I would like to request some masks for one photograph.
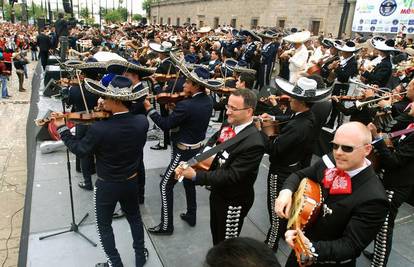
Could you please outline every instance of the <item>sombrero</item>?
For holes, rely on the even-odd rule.
[[[132,62],[117,60],[111,60],[106,63],[106,67],[108,72],[110,73],[114,73],[118,75],[122,75],[126,72],[130,72],[139,74],[141,78],[149,76],[155,73],[156,68],[150,68],[140,65],[136,64]]]
[[[323,100],[328,97],[331,93],[333,87],[327,88],[317,88],[317,83],[315,80],[304,77],[299,78],[295,85],[279,77],[274,80],[283,93],[288,95],[300,101],[309,102],[318,102]]]
[[[285,37],[282,39],[285,40],[286,42],[295,43],[303,43],[307,41],[311,37],[311,33],[308,31],[303,31],[299,32],[296,32]]]

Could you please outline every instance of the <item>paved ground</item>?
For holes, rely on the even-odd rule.
[[[13,97],[8,99],[0,99],[0,130],[1,134],[0,143],[0,239],[0,266],[4,267],[17,266],[22,221],[26,187],[27,174],[26,161],[26,123],[29,110],[29,104],[31,91],[23,92],[18,92],[18,81],[17,76],[14,72],[8,84],[9,93]],[[34,62],[28,65],[29,73],[29,79],[25,80],[24,86],[27,90],[31,88],[31,79],[36,62]]]

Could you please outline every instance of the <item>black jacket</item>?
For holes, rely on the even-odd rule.
[[[48,52],[49,50],[52,46],[50,37],[42,33],[37,36],[37,42],[40,52]]]
[[[349,195],[328,195],[328,189],[323,188],[322,181],[326,167],[322,159],[313,165],[297,172],[288,177],[283,186],[283,189],[289,189],[293,192],[296,191],[300,182],[303,178],[307,177],[321,184],[325,204],[332,210],[332,214],[323,215],[323,208],[315,221],[306,228],[305,236],[309,238],[315,248],[318,255],[317,259],[317,263],[311,266],[317,266],[332,267],[336,266],[349,267],[355,267],[355,261],[362,251],[375,237],[385,220],[389,205],[387,200],[385,191],[379,179],[370,165],[352,178],[352,193]],[[341,265],[334,263],[348,261],[350,262]],[[329,155],[330,160],[335,164],[333,157]],[[329,264],[322,264],[322,262],[333,262]]]
[[[58,19],[55,24],[56,33],[58,38],[62,36],[67,36],[69,35],[68,24],[66,20],[62,19]]]
[[[316,130],[315,128],[315,121],[313,113],[309,110],[293,117],[281,130],[279,135],[274,140],[270,141],[267,147],[267,153],[269,154],[270,166],[270,170],[286,171],[289,175],[293,171],[307,166],[300,167],[302,163],[308,161],[311,156],[316,136],[314,134]],[[288,165],[292,165],[299,162],[294,170]]]
[[[358,67],[357,62],[354,55],[346,62],[346,64],[342,66],[341,65],[334,71],[336,79],[337,79],[339,83],[335,83],[332,95],[346,95],[349,88],[349,78],[356,76],[358,73]],[[339,84],[341,83],[345,83],[343,84]]]
[[[403,136],[395,140],[394,144],[395,152],[388,148],[383,140],[375,143],[374,146],[378,153],[380,160],[380,166],[385,170],[383,178],[383,182],[386,188],[390,186],[405,186],[414,185],[414,133],[410,133],[405,136]]]
[[[211,98],[204,93],[201,93],[193,97],[177,102],[176,106],[171,114],[167,117],[162,117],[156,110],[152,109],[148,111],[148,114],[157,126],[161,128],[164,131],[173,130],[171,137],[174,143],[181,142],[187,144],[195,144],[204,140],[213,108],[213,104]]]
[[[198,185],[210,185],[212,188],[212,194],[217,194],[222,198],[227,200],[242,201],[249,196],[254,196],[254,190],[253,186],[257,176],[261,160],[265,150],[265,142],[261,133],[257,129],[257,132],[250,135],[241,141],[231,146],[221,153],[218,153],[214,160],[210,171],[197,171],[195,183]],[[207,143],[207,146],[213,147],[217,141],[220,131],[214,134]],[[255,127],[253,123],[241,131],[242,132],[251,127]],[[220,165],[218,159],[226,160]],[[228,154],[227,159],[224,159],[226,154]]]
[[[59,131],[62,139],[69,150],[81,158],[92,153],[96,155],[96,170],[99,177],[105,180],[112,181],[123,180],[131,176],[138,171],[139,164],[142,160],[143,151],[146,141],[146,137],[149,125],[148,121],[144,115],[134,115],[129,112],[115,115],[106,120],[96,122],[92,124],[84,137],[80,140],[71,134],[67,127],[61,127],[57,130]]]
[[[391,61],[389,56],[384,58],[383,58],[381,62],[375,66],[373,70],[371,72],[365,71],[362,75],[367,81],[368,84],[374,84],[379,86],[380,87],[386,87],[387,83],[391,76],[392,72],[392,66]]]

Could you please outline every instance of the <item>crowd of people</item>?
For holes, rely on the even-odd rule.
[[[158,144],[150,149],[164,150],[171,146],[171,160],[160,182],[160,223],[146,229],[152,235],[172,235],[174,231],[173,218],[174,186],[182,180],[185,190],[187,208],[179,217],[194,228],[197,223],[196,186],[205,186],[210,192],[210,226],[214,248],[207,254],[206,263],[210,266],[279,266],[275,257],[281,236],[293,249],[301,239],[308,257],[291,253],[285,266],[356,266],[356,259],[363,252],[372,262],[372,266],[386,266],[391,249],[394,222],[400,206],[413,196],[414,129],[414,57],[412,40],[401,34],[394,38],[357,35],[351,39],[337,39],[313,35],[308,31],[295,29],[283,30],[264,28],[258,30],[208,27],[129,24],[116,24],[100,29],[82,26],[69,27],[61,16],[55,29],[46,26],[37,37],[42,64],[45,68],[51,49],[58,49],[62,58],[70,57],[64,64],[75,82],[60,89],[74,112],[84,112],[98,107],[111,115],[108,119],[76,127],[76,136],[72,135],[60,112],[52,114],[59,135],[71,152],[77,155],[84,180],[78,185],[85,190],[94,190],[98,231],[101,243],[108,260],[96,266],[124,266],[117,250],[111,225],[113,216],[125,216],[130,224],[137,266],[143,266],[148,258],[139,206],[145,202],[145,171],[143,152],[149,128],[148,118],[164,132]],[[267,178],[267,207],[270,225],[265,242],[267,249],[248,239],[238,239],[244,220],[254,202],[254,186],[262,158],[265,153],[269,155],[270,166]],[[287,220],[298,203],[292,202],[292,197],[305,176],[320,185],[323,202],[315,221],[306,226],[304,235],[297,229],[287,228]],[[207,130],[214,110],[219,112],[220,130],[205,142]],[[269,122],[276,129],[274,134],[266,134],[264,122]],[[247,250],[245,258],[238,253],[230,254],[232,245],[241,251]],[[364,250],[373,240],[376,244],[373,253]],[[97,180],[94,187],[91,176],[96,169]],[[116,213],[115,208],[119,201],[122,210]]]

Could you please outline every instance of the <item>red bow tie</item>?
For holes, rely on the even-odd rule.
[[[350,176],[344,171],[336,168],[327,168],[324,172],[324,177],[322,181],[322,182],[325,188],[330,189],[329,194],[335,195],[340,194],[351,194],[352,192],[352,185]]]
[[[406,129],[410,129],[414,128],[414,123],[410,123],[407,127]]]
[[[217,141],[220,143],[224,142],[232,138],[236,135],[235,131],[230,127],[223,127],[221,131],[220,136]]]

